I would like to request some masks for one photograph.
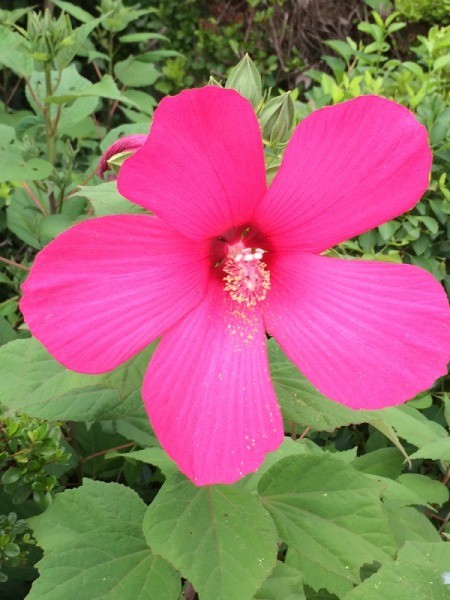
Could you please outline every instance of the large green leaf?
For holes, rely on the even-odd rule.
[[[144,532],[148,543],[152,549],[173,564],[193,585],[202,600],[251,600],[262,582],[267,578],[276,562],[277,544],[277,535],[272,521],[255,496],[234,487],[221,485],[202,487],[196,487],[182,476],[171,476],[148,509],[144,521]]]
[[[318,431],[332,431],[338,427],[346,425],[367,422],[376,416],[376,413],[367,411],[356,411],[328,399],[317,391],[307,379],[300,373],[298,369],[285,355],[272,338],[268,344],[271,374],[277,396],[285,418],[305,426],[309,426]]]
[[[410,489],[414,493],[422,498],[423,503],[429,503],[441,506],[449,500],[449,492],[448,487],[441,482],[424,475],[413,473],[407,473],[400,476],[398,480],[402,485]]]
[[[283,563],[278,563],[270,576],[262,585],[255,596],[253,600],[306,600],[303,588],[303,576],[300,571]]]
[[[180,588],[180,578],[176,571],[163,559],[152,552],[146,543],[142,530],[142,524],[146,506],[136,493],[127,487],[114,483],[106,483],[85,479],[82,487],[60,493],[46,512],[29,520],[39,544],[44,550],[44,558],[37,564],[40,575],[33,585],[27,600],[101,600],[123,600],[127,598],[135,600],[146,600],[150,598],[161,600],[177,600]]]
[[[420,411],[408,405],[388,408],[378,412],[378,416],[382,421],[391,425],[399,436],[408,442],[420,448],[425,445],[440,439],[449,437],[447,431],[435,421],[428,420]]]
[[[152,63],[141,62],[138,57],[130,56],[128,58],[117,63],[114,68],[115,75],[123,85],[133,87],[143,87],[151,85],[159,78],[161,74]]]
[[[26,42],[23,36],[7,27],[2,26],[0,29],[0,64],[2,64],[21,77],[29,77],[33,70],[33,61],[26,47]]]
[[[274,451],[267,454],[262,465],[255,472],[250,474],[239,481],[236,485],[252,492],[257,490],[259,482],[264,473],[270,469],[275,463],[288,456],[300,454],[323,454],[323,449],[307,438],[301,439],[295,441],[286,436],[279,448]]]
[[[380,448],[376,450],[359,456],[352,461],[352,466],[361,472],[396,479],[401,473],[404,466],[404,457],[396,448],[390,447]]]
[[[0,123],[0,182],[9,181],[34,180],[44,179],[50,175],[53,167],[50,163],[44,160],[36,158],[26,160],[23,158],[20,144],[15,139],[15,132],[14,128]]]
[[[36,249],[40,249],[42,247],[39,236],[39,230],[40,224],[44,217],[43,213],[40,211],[27,193],[24,188],[16,188],[14,191],[7,209],[7,226],[13,233],[28,245]]]
[[[120,194],[117,189],[117,185],[115,181],[111,181],[92,186],[81,186],[75,195],[84,197],[88,199],[92,205],[96,216],[102,216],[118,214],[138,214],[148,212],[141,207],[129,201]]]
[[[323,455],[299,455],[286,458],[274,465],[261,479],[258,490],[264,504],[273,517],[280,536],[289,546],[287,562],[303,571],[306,584],[317,590],[323,587],[339,596],[353,588],[353,584],[360,583],[360,568],[367,563],[389,561],[395,550],[395,545],[379,496],[380,491],[377,482],[357,471],[340,459],[324,453]]]
[[[69,135],[72,137],[77,137],[83,134],[83,128],[75,127],[85,119],[92,116],[96,109],[98,104],[98,97],[83,97],[76,100],[68,106],[64,107],[58,125],[58,130],[61,135]]]
[[[391,530],[398,546],[402,546],[407,541],[432,542],[440,541],[440,537],[437,531],[428,518],[421,512],[415,508],[408,506],[400,507],[395,503],[389,502],[385,507],[385,512],[389,521]]]
[[[424,445],[417,451],[410,456],[411,459],[421,458],[423,459],[425,458],[435,460],[440,460],[450,462],[450,437],[444,437],[446,438],[441,438]]]
[[[23,411],[35,417],[51,420],[59,420],[88,421],[122,419],[130,415],[143,414],[141,390],[143,376],[154,348],[150,348],[112,372],[101,375],[84,375],[67,370],[52,358],[40,343],[32,338],[10,342],[0,348],[0,379],[2,383],[2,402],[10,412]]]
[[[366,580],[351,592],[345,596],[345,600],[415,600],[443,600],[450,597],[450,545],[443,542],[431,543],[407,542],[400,551],[395,562],[384,566],[374,575]]]

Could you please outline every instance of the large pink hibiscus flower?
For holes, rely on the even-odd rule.
[[[300,123],[286,150],[281,168],[270,188],[266,188],[263,148],[258,123],[250,103],[232,90],[209,87],[187,91],[160,102],[148,140],[123,164],[118,181],[120,193],[157,215],[121,215],[86,220],[59,236],[38,255],[24,287],[21,307],[31,331],[61,363],[76,371],[95,374],[113,369],[162,335],[145,377],[143,395],[150,421],[161,443],[180,468],[195,484],[230,483],[259,467],[266,453],[278,447],[283,437],[282,420],[270,378],[265,340],[267,331],[278,340],[287,355],[323,394],[354,409],[374,409],[400,403],[429,387],[445,372],[448,355],[448,305],[441,286],[426,272],[413,266],[356,260],[346,261],[320,255],[324,250],[393,218],[414,206],[427,187],[432,159],[425,130],[405,107],[378,97],[363,97],[317,111]]]

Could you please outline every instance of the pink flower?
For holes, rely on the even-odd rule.
[[[128,152],[132,153],[142,146],[147,139],[147,135],[139,134],[135,134],[121,137],[115,142],[109,146],[102,156],[97,171],[97,175],[102,178],[105,172],[111,170],[108,164],[108,160],[119,153]]]
[[[372,228],[412,208],[428,187],[431,160],[426,131],[405,107],[375,96],[362,97],[314,112],[298,126],[288,146],[279,173],[267,191],[260,129],[251,105],[236,92],[213,87],[190,90],[160,102],[148,140],[122,166],[117,185],[123,195],[157,215],[121,215],[86,220],[62,234],[39,254],[24,286],[21,307],[31,331],[61,363],[78,372],[99,373],[113,369],[162,335],[145,377],[142,395],[153,427],[161,443],[180,468],[195,484],[230,483],[258,468],[267,452],[277,448],[283,437],[282,420],[270,378],[266,347],[266,330],[277,339],[288,356],[323,394],[354,409],[374,409],[401,403],[432,385],[447,370],[449,313],[445,293],[429,273],[413,266],[330,258],[320,254],[336,244]]]

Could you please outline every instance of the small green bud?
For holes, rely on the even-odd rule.
[[[272,99],[264,105],[259,116],[264,142],[270,146],[276,146],[280,144],[286,143],[289,139],[294,126],[295,111],[293,102],[290,93],[288,92]]]
[[[212,76],[210,76],[208,83],[209,86],[213,86],[222,88],[223,87],[221,83],[218,81]]]
[[[254,108],[256,109],[260,102],[262,97],[262,86],[261,77],[254,63],[247,53],[243,58],[230,72],[225,87],[228,88],[234,89],[250,101]]]

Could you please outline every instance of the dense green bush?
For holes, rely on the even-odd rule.
[[[423,20],[431,22],[442,23],[447,23],[450,19],[450,4],[449,0],[395,0],[395,9],[401,13],[406,18],[410,21],[414,22]]]

